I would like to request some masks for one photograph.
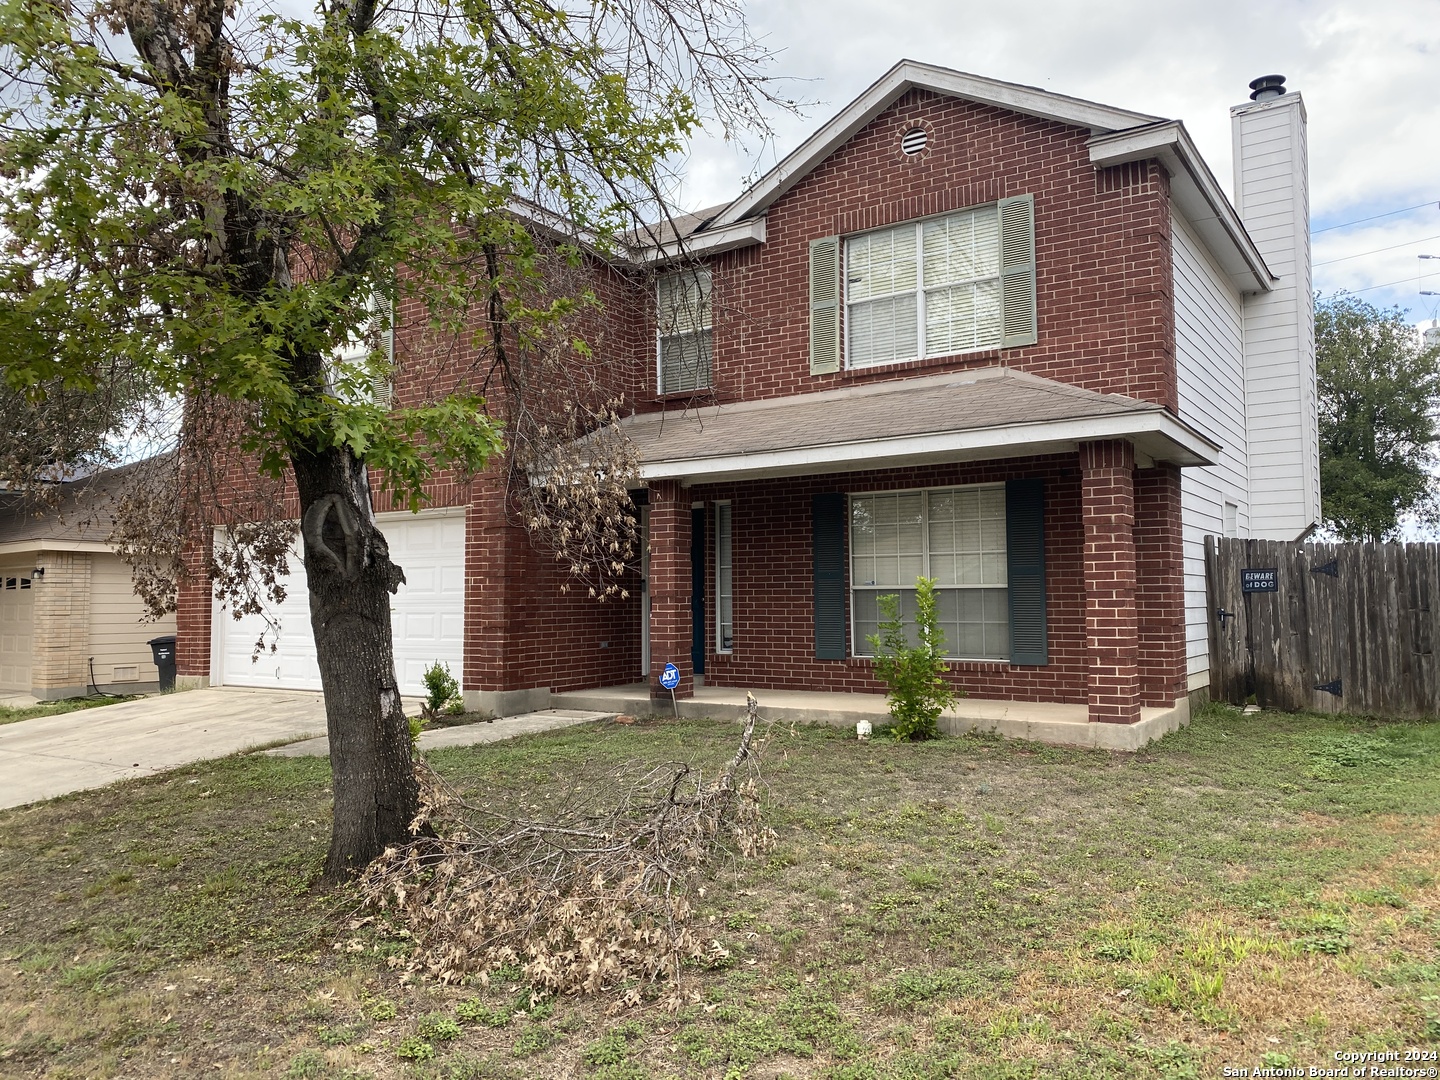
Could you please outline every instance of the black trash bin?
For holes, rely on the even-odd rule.
[[[148,640],[152,650],[153,660],[159,671],[159,686],[162,691],[174,689],[176,682],[176,635],[167,635]]]

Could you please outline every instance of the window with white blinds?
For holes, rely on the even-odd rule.
[[[710,388],[711,384],[712,350],[711,297],[711,277],[708,271],[688,270],[660,278],[657,284],[657,373],[659,393],[666,394]]]
[[[850,367],[863,367],[1000,346],[1004,330],[999,204],[991,204],[958,213],[852,237],[845,241],[847,360]]]
[[[851,536],[852,639],[856,656],[873,653],[867,639],[879,633],[879,597],[890,593],[900,596],[901,610],[914,642],[915,580],[920,576],[935,578],[939,623],[945,634],[947,656],[958,659],[1009,659],[1011,652],[1008,593],[1006,491],[1004,484],[854,496],[850,498]]]
[[[366,309],[373,313],[368,321],[336,351],[328,372],[332,390],[344,399],[352,401],[366,400],[387,409],[391,406],[393,394],[394,347],[393,302],[387,297],[373,295],[366,301]],[[372,361],[372,355],[379,350],[381,354],[378,365]]]

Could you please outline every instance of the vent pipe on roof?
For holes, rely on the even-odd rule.
[[[1285,75],[1264,75],[1253,80],[1248,84],[1251,90],[1250,99],[1254,101],[1268,101],[1286,94]]]

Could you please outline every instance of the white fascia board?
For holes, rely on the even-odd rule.
[[[680,240],[661,245],[635,248],[636,261],[644,264],[657,265],[702,255],[707,256],[757,244],[764,244],[766,239],[766,219],[762,216],[723,227],[707,229]]]
[[[822,127],[714,219],[715,228],[731,224],[762,212],[903,94],[916,88],[1101,132],[1154,123],[1158,118],[1033,88],[903,59]]]
[[[1089,140],[1090,160],[1097,167],[1106,167],[1153,158],[1160,160],[1172,178],[1172,201],[1196,231],[1238,289],[1246,293],[1271,291],[1275,279],[1234,208],[1226,197],[1180,121],[1170,121],[1136,130],[1097,135]]]
[[[44,552],[113,553],[113,548],[109,543],[94,541],[37,539],[0,543],[0,557],[33,553],[38,554]]]
[[[1066,421],[1013,425],[1002,428],[929,434],[848,443],[670,461],[647,461],[640,467],[641,480],[679,479],[688,484],[763,477],[869,470],[946,461],[980,460],[1074,451],[1080,442],[1122,438],[1131,440],[1142,454],[1152,459],[1176,463],[1182,467],[1212,465],[1219,461],[1220,445],[1166,413],[1140,413]]]

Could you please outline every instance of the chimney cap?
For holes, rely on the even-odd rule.
[[[1280,97],[1286,93],[1285,75],[1273,74],[1260,76],[1249,83],[1251,91],[1250,97],[1251,101],[1265,101]]]

